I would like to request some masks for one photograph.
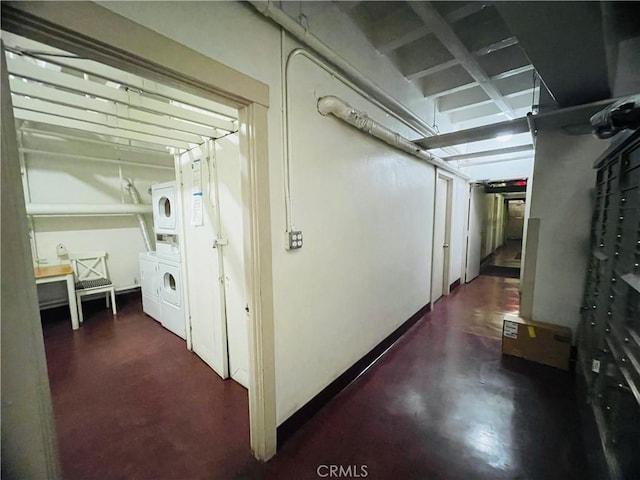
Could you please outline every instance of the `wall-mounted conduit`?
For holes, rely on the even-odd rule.
[[[318,101],[318,112],[325,116],[330,114],[360,130],[384,142],[393,147],[415,156],[437,167],[452,173],[465,179],[470,181],[470,177],[460,173],[457,169],[448,165],[441,159],[430,154],[417,145],[398,133],[391,130],[372,119],[364,112],[355,109],[343,100],[335,96],[323,96]]]
[[[430,136],[438,133],[430,125],[361,73],[351,64],[281,10],[271,1],[248,1],[252,6],[262,15],[278,24],[281,28],[282,88],[283,107],[284,183],[286,231],[293,231],[290,168],[289,102],[289,71],[292,60],[299,56],[306,58],[394,118],[421,135]],[[302,48],[294,49],[284,62],[285,54],[284,43],[286,31],[304,45],[311,49],[326,61]],[[453,167],[448,168],[458,176],[464,176],[461,172]]]
[[[305,49],[299,48],[291,51],[282,67],[283,129],[284,166],[283,164],[286,231],[295,230],[292,218],[291,177],[290,173],[291,153],[290,121],[289,110],[290,105],[289,90],[290,81],[289,77],[291,65],[295,58],[305,58],[357,93],[365,99],[380,108],[385,112],[417,133],[424,134],[424,130],[418,128],[412,123],[400,116],[380,101],[370,95],[365,91],[328,64]],[[428,155],[433,159],[432,163],[463,178],[467,179],[468,177],[452,166],[448,166],[445,162],[439,163],[439,158]],[[283,29],[281,39],[281,53],[284,60],[284,43],[285,33]],[[422,150],[417,144],[416,149]]]

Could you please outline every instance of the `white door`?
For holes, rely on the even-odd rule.
[[[431,300],[432,304],[436,301],[444,294],[448,294],[448,240],[449,221],[450,215],[449,209],[450,185],[450,181],[441,175],[437,175],[435,197],[434,232],[432,273],[432,289]]]
[[[469,201],[469,208],[466,263],[465,282],[469,282],[478,276],[480,271],[480,267],[482,243],[482,229],[484,198],[484,187],[475,185],[470,186]]]
[[[248,388],[249,376],[248,318],[245,283],[243,248],[243,220],[240,166],[238,138],[237,133],[182,155],[179,160],[181,166],[185,227],[185,256],[190,308],[192,349],[223,378],[231,378]],[[193,201],[199,192],[202,199],[202,217],[193,218]]]
[[[224,273],[224,284],[229,362],[229,371],[231,378],[248,388],[249,374],[248,317],[246,296],[243,242],[243,227],[241,178],[238,134],[233,134],[215,142],[216,154],[215,158],[218,184],[218,202],[220,206],[220,219],[222,235],[227,241],[222,250]]]
[[[181,180],[181,195],[183,216],[184,246],[183,260],[188,302],[188,310],[192,350],[223,378],[228,378],[228,370],[226,344],[226,333],[223,314],[224,308],[220,285],[220,267],[218,250],[214,246],[214,241],[217,237],[215,227],[215,191],[213,187],[212,167],[202,149],[196,148],[178,157]],[[202,216],[194,215],[194,206],[197,211],[199,201],[198,196],[202,201]]]
[[[484,227],[485,233],[482,257],[485,258],[492,253],[493,238],[494,230],[493,226],[494,224],[493,214],[494,216],[494,194],[486,194],[484,199],[485,207],[485,223]]]

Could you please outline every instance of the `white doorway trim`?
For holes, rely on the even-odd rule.
[[[276,453],[275,371],[271,253],[271,235],[267,127],[267,109],[269,105],[269,86],[136,23],[91,2],[14,2],[3,5],[3,28],[8,31],[156,81],[164,83],[238,109],[242,178],[242,195],[246,213],[243,219],[247,285],[247,297],[250,319],[249,337],[250,353],[249,409],[251,448],[257,459],[266,460]],[[42,337],[33,341],[43,342]],[[18,162],[17,158],[8,160]]]

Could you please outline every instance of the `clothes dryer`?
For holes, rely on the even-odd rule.
[[[154,230],[156,234],[162,234],[177,235],[179,231],[179,211],[177,199],[177,185],[175,181],[152,185],[152,196],[153,212]]]

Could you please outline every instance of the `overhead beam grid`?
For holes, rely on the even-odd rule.
[[[476,56],[470,52],[458,37],[449,24],[432,5],[424,2],[408,2],[408,4],[429,29],[449,51],[453,56],[465,69],[478,84],[505,115],[510,119],[514,118],[516,114],[479,63]]]

